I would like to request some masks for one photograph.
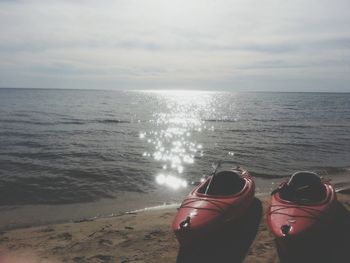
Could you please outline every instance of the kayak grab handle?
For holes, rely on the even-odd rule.
[[[288,235],[290,230],[291,230],[291,225],[282,225],[281,228],[281,230],[284,236]]]
[[[190,216],[187,216],[185,220],[182,221],[179,225],[181,229],[185,229],[189,227],[190,226],[190,222],[191,218]]]

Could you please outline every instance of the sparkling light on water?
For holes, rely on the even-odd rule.
[[[167,186],[176,189],[187,186],[187,182],[183,177],[187,166],[195,163],[195,157],[199,157],[203,156],[203,145],[197,142],[196,137],[204,130],[208,128],[205,125],[205,121],[201,119],[201,114],[210,110],[210,106],[211,94],[204,92],[182,91],[162,91],[156,93],[159,100],[166,103],[167,110],[163,112],[154,114],[154,118],[149,122],[153,124],[154,129],[147,132],[140,132],[139,137],[152,146],[153,150],[151,153],[146,152],[142,154],[145,157],[152,157],[154,161],[161,163],[162,172],[156,176],[156,182],[160,185]]]
[[[174,189],[178,189],[181,187],[187,187],[187,181],[183,179],[181,179],[175,176],[171,175],[169,175],[159,174],[156,178],[156,182],[160,185],[164,185]]]

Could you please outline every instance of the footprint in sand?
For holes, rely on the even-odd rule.
[[[160,216],[160,218],[165,219],[169,218],[170,217],[174,215],[171,213],[164,213],[164,214]]]
[[[57,234],[57,238],[63,240],[70,240],[72,239],[72,235],[70,233],[66,232],[63,233],[58,235]]]
[[[74,256],[73,261],[78,263],[82,263],[86,262],[85,257],[75,257]]]
[[[55,254],[62,254],[62,251],[66,248],[62,246],[56,246],[52,248],[52,253]]]
[[[110,255],[105,255],[99,254],[89,258],[89,260],[93,260],[88,262],[104,262],[106,263],[110,262],[114,262],[114,257]]]
[[[113,244],[113,242],[109,240],[103,239],[101,239],[98,241],[100,245],[107,246],[112,246]]]
[[[1,237],[0,239],[0,243],[7,242],[9,241],[9,238],[7,237]]]
[[[40,232],[44,232],[45,233],[54,231],[54,229],[50,227],[45,227],[47,228],[44,228],[38,231]]]
[[[150,240],[154,239],[158,237],[164,236],[164,233],[162,231],[156,230],[154,231],[153,231],[148,234],[147,234],[144,236],[144,240]]]

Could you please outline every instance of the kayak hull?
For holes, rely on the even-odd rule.
[[[274,236],[278,244],[283,251],[291,250],[303,242],[300,241],[314,237],[316,238],[326,232],[329,225],[335,217],[337,200],[335,191],[331,184],[327,182],[323,182],[326,192],[326,196],[324,200],[320,202],[311,204],[302,204],[295,202],[284,200],[281,196],[279,191],[274,193],[271,198],[267,213],[267,221],[270,231]]]
[[[214,234],[221,229],[228,223],[239,219],[246,213],[252,204],[254,199],[255,185],[249,173],[241,170],[240,175],[244,182],[244,186],[241,191],[235,194],[222,196],[218,195],[211,195],[200,193],[199,189],[208,184],[210,177],[191,192],[183,201],[172,223],[172,228],[179,242],[182,247],[187,247],[192,245],[199,241],[202,241]]]

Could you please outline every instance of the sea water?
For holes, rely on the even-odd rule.
[[[211,163],[222,160],[231,160],[250,171],[257,181],[257,192],[265,192],[273,188],[278,181],[298,170],[316,170],[332,178],[350,165],[350,94],[342,93],[249,93],[201,91],[111,91],[32,89],[0,89],[0,211],[5,225],[19,212],[24,219],[20,222],[39,222],[118,212],[124,210],[141,208],[147,205],[179,201],[189,192],[193,181],[199,181],[212,170]],[[39,220],[37,214],[46,209]]]

